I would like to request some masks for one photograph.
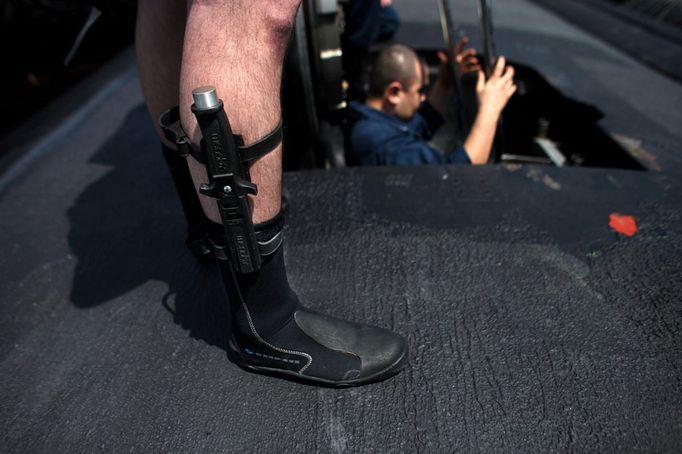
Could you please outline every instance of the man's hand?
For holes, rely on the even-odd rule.
[[[488,81],[486,81],[483,71],[479,70],[476,89],[479,103],[479,115],[483,115],[495,117],[495,122],[506,104],[517,88],[513,81],[514,71],[513,67],[509,66],[505,68],[506,62],[504,57],[500,56]]]
[[[457,66],[458,75],[461,76],[468,73],[476,72],[481,70],[481,66],[476,55],[476,50],[472,48],[465,48],[469,41],[467,36],[461,38],[454,48],[454,53]],[[439,78],[438,82],[445,88],[451,88],[454,82],[453,70],[449,62],[448,56],[445,52],[441,51],[437,53],[440,63],[439,74]]]
[[[385,8],[391,5],[392,4],[392,0],[380,0],[381,7],[384,8]]]
[[[481,70],[481,66],[476,55],[476,50],[473,48],[465,48],[469,41],[468,37],[464,36],[459,41],[455,47],[455,53],[459,74],[462,75]]]
[[[505,68],[505,58],[500,56],[488,81],[486,81],[483,71],[479,71],[477,84],[476,88],[479,102],[479,107],[477,116],[470,132],[464,144],[465,149],[470,159],[473,164],[485,164],[488,160],[494,140],[500,114],[510,98],[517,88],[513,81],[514,69],[510,66]]]

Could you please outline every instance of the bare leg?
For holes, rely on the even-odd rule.
[[[281,116],[280,89],[283,57],[300,0],[282,0],[275,2],[263,0],[197,1],[191,2],[187,24],[180,85],[181,118],[184,127],[194,142],[198,143],[200,133],[190,109],[192,101],[191,91],[199,86],[214,85],[218,94],[225,102],[225,109],[234,131],[244,137],[246,144],[254,142],[275,128]],[[258,186],[259,194],[253,201],[253,220],[255,224],[272,218],[280,211],[281,197],[281,146],[254,163],[251,168],[252,181]],[[220,222],[214,200],[201,196],[203,206],[208,216],[215,222]],[[204,166],[190,160],[190,167],[196,183],[207,182]]]
[[[225,104],[225,109],[234,131],[242,135],[247,144],[257,140],[272,130],[277,124],[281,116],[280,93],[282,63],[289,35],[300,0],[285,0],[274,3],[262,0],[212,1],[193,1],[187,6],[182,0],[139,0],[136,45],[141,83],[150,114],[155,123],[161,113],[180,103],[182,124],[197,146],[200,134],[190,107],[192,102],[191,90],[202,85],[214,85]],[[281,145],[271,153],[254,163],[251,168],[252,181],[259,187],[259,195],[253,199],[253,222],[258,223],[273,217],[280,211],[281,197]],[[208,180],[204,166],[190,159],[189,164],[196,187]],[[208,217],[215,222],[220,222],[215,200],[200,195],[201,203]],[[156,125],[161,140],[168,146],[174,146],[165,139]]]

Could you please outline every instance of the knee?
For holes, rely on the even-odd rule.
[[[204,9],[209,16],[225,22],[239,22],[246,27],[250,27],[252,32],[257,32],[264,29],[276,37],[283,36],[287,38],[292,29],[301,0],[189,0],[190,9],[199,8]],[[142,2],[151,0],[138,0]]]
[[[266,0],[261,2],[264,7],[262,11],[264,20],[267,26],[277,35],[281,35],[287,38],[292,29],[301,0]]]

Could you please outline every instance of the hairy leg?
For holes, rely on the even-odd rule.
[[[194,143],[198,144],[200,133],[191,110],[193,89],[205,85],[215,86],[219,97],[225,101],[225,109],[233,130],[243,136],[246,144],[254,142],[275,128],[281,116],[280,89],[283,58],[300,0],[280,0],[275,2],[266,0],[196,0],[190,2],[185,37],[180,86],[181,119],[184,127]],[[259,194],[252,201],[254,224],[273,218],[281,209],[281,145],[274,151],[255,162],[250,169],[252,180],[258,186]],[[220,222],[215,200],[200,196],[206,213],[214,222]],[[190,169],[197,185],[207,181],[204,166],[190,159]]]

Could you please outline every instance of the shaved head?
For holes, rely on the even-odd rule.
[[[375,60],[370,72],[368,96],[379,98],[383,96],[384,91],[389,84],[396,81],[406,88],[418,80],[417,67],[419,64],[419,58],[413,50],[403,45],[393,45],[383,50],[382,50]]]

